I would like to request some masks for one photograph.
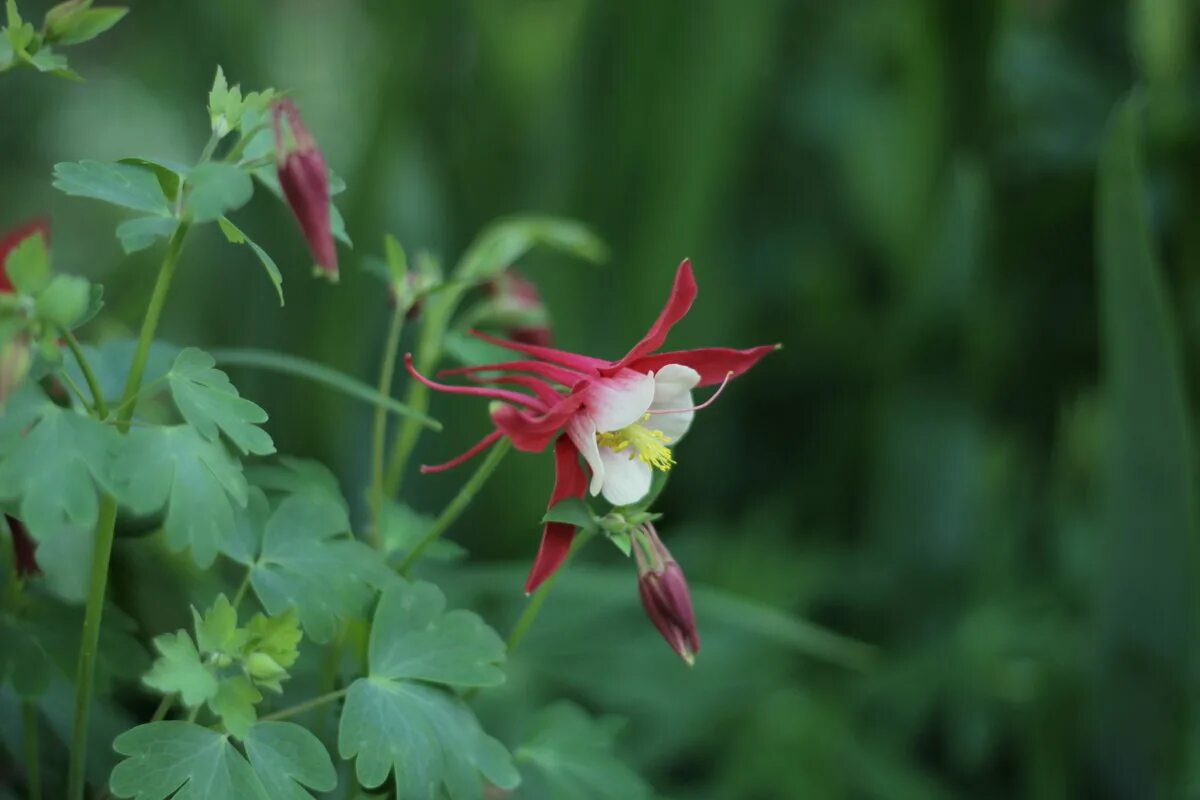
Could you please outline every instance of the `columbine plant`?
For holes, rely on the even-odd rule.
[[[536,245],[598,262],[605,249],[584,227],[540,216],[504,220],[485,231],[450,271],[426,253],[412,260],[391,237],[369,267],[385,281],[390,315],[377,389],[290,354],[235,350],[212,353],[155,340],[187,243],[207,229],[251,250],[283,303],[283,271],[234,219],[259,186],[278,197],[299,223],[319,276],[338,278],[338,243],[351,244],[333,200],[343,187],[292,100],[271,89],[245,93],[218,69],[208,100],[208,143],[191,165],[141,157],[57,164],[52,184],[69,195],[109,203],[132,213],[115,230],[124,253],[161,249],[160,267],[136,338],[81,344],[76,333],[103,308],[100,287],[54,268],[47,223],[33,222],[0,239],[0,531],[0,697],[20,702],[24,747],[20,780],[29,796],[233,800],[292,799],[375,788],[400,799],[503,797],[531,773],[556,796],[602,790],[603,775],[622,769],[625,796],[650,797],[650,787],[613,761],[609,729],[570,705],[554,704],[540,716],[530,738],[505,744],[484,732],[468,701],[476,691],[503,682],[502,666],[531,625],[554,574],[578,545],[600,531],[636,560],[644,609],[673,649],[690,664],[700,647],[689,593],[681,570],[658,538],[650,506],[698,409],[692,390],[724,383],[755,365],[772,347],[659,352],[670,329],[688,310],[697,292],[690,264],[681,265],[667,307],[646,336],[617,362],[550,349],[549,317],[535,286],[511,266]],[[450,609],[437,586],[410,578],[510,449],[541,451],[553,444],[557,470],[542,542],[525,589],[538,592],[506,641],[472,612]],[[319,381],[375,406],[369,489],[363,509],[350,507],[334,474],[319,464],[277,454],[264,410],[238,392],[222,365],[281,371]],[[427,414],[430,388],[488,398],[495,430],[463,456],[425,472],[445,470],[492,448],[446,509],[426,519],[398,500],[421,431],[441,426]],[[210,575],[185,630],[148,630],[121,612],[108,591],[114,539],[135,536],[176,553]],[[39,33],[23,21],[10,0],[0,70],[20,62],[48,71],[66,70],[51,45],[83,42],[121,16],[76,0],[55,7]],[[46,694],[55,684],[74,693],[74,713],[64,782],[41,770]],[[99,737],[93,714],[113,718],[112,687],[121,686],[140,722],[112,740]],[[392,398],[392,385],[404,324],[418,326],[404,402]],[[475,385],[451,386],[428,379],[447,355],[467,364],[448,373],[467,376]],[[496,363],[480,358],[479,343],[520,352],[520,359]],[[590,494],[612,506],[596,509],[583,502]],[[114,751],[122,759],[110,770],[103,755]],[[482,326],[505,338],[470,332]]]

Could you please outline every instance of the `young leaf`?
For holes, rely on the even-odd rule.
[[[118,160],[118,163],[131,165],[149,170],[155,175],[169,203],[173,203],[178,199],[181,186],[190,167],[184,164],[172,160],[160,159],[152,159],[141,157],[127,157]]]
[[[501,220],[491,225],[481,233],[462,257],[457,270],[457,277],[465,281],[484,282],[512,264],[535,246],[542,245],[588,261],[601,262],[607,258],[607,249],[603,242],[582,224],[569,220],[550,217],[530,216]]]
[[[117,737],[113,744],[118,753],[128,757],[112,771],[109,787],[115,797],[151,800],[273,800],[251,766],[229,741],[228,735],[189,722],[161,721],[138,726]]]
[[[101,7],[99,8],[85,8],[81,13],[73,14],[57,22],[52,21],[48,13],[47,18],[47,38],[64,45],[73,45],[90,41],[113,27],[128,13],[129,8],[119,7]]]
[[[69,195],[91,198],[139,211],[164,216],[170,216],[169,205],[156,176],[149,170],[129,164],[92,161],[59,163],[55,165],[53,186]]]
[[[233,657],[240,654],[248,638],[246,632],[238,629],[236,609],[222,593],[202,617],[194,608],[192,609],[197,645],[202,655],[217,654]]]
[[[516,761],[523,766],[522,795],[534,800],[553,800],[557,798],[577,798],[581,800],[635,800],[652,797],[652,790],[646,782],[613,754],[613,744],[617,726],[610,720],[594,720],[573,704],[561,702],[547,708],[537,717],[532,733],[515,753]]]
[[[220,717],[226,729],[239,740],[245,738],[251,726],[257,720],[256,704],[262,700],[262,696],[249,677],[242,674],[222,679],[215,695],[211,699],[209,705],[213,712]]]
[[[151,246],[160,238],[166,239],[173,235],[178,226],[179,222],[175,217],[155,216],[140,217],[124,221],[117,226],[116,234],[121,243],[123,253],[130,254],[143,250]]]
[[[217,440],[221,431],[244,453],[266,455],[276,451],[270,436],[256,425],[267,420],[267,413],[254,403],[241,397],[225,373],[214,368],[215,361],[210,355],[196,348],[187,348],[180,352],[167,377],[175,403],[182,415],[206,439]]]
[[[270,517],[261,533],[261,548],[252,563],[251,584],[265,609],[273,615],[279,615],[294,607],[306,634],[319,643],[330,641],[339,621],[362,612],[373,596],[377,587],[387,584],[395,577],[373,550],[347,535],[349,524],[344,508],[318,496],[294,495],[284,500]]]
[[[249,175],[238,167],[220,162],[210,162],[194,168],[187,177],[186,188],[189,192],[185,204],[185,215],[190,215],[195,222],[208,222],[216,220],[227,213],[245,205],[253,196],[253,184]]]
[[[190,424],[170,427],[134,429],[124,437],[112,468],[113,483],[119,498],[136,513],[148,515],[167,505],[164,529],[168,544],[176,550],[190,547],[193,560],[201,567],[209,566],[222,546],[233,534],[235,524],[234,507],[246,507],[247,488],[239,463],[230,456],[221,441],[207,441]]]
[[[291,722],[259,722],[251,728],[244,741],[247,756],[270,796],[279,800],[309,800],[310,795],[302,786],[318,792],[334,791],[337,784],[336,771],[325,748],[315,736],[300,726]]]
[[[217,219],[219,226],[229,242],[236,244],[244,244],[251,248],[266,271],[278,295],[281,308],[284,304],[284,297],[282,287],[282,275],[275,262],[265,250],[252,240],[247,237],[237,226],[225,217]]]
[[[548,509],[542,519],[542,523],[555,522],[568,523],[577,527],[585,529],[594,529],[596,525],[596,520],[586,502],[579,498],[570,497],[563,500]]]
[[[89,308],[92,292],[90,283],[85,278],[69,275],[57,275],[50,282],[37,296],[35,303],[35,315],[54,328],[72,329],[79,320],[83,318]]]
[[[44,236],[39,231],[34,231],[13,248],[1,264],[13,286],[19,293],[29,295],[35,294],[47,285],[51,278],[51,273],[49,257]]]
[[[195,707],[214,698],[218,690],[218,682],[210,669],[204,664],[191,638],[185,630],[174,633],[164,634],[154,638],[154,645],[160,654],[143,680],[149,686],[165,694],[178,692],[186,706]]]
[[[396,582],[383,593],[373,622],[369,646],[369,677],[356,680],[348,693],[339,728],[339,752],[344,759],[356,758],[355,772],[361,784],[370,789],[381,785],[393,771],[398,796],[418,800],[436,800],[442,786],[452,800],[481,797],[483,777],[500,788],[512,789],[520,781],[508,753],[500,743],[483,732],[471,711],[454,695],[428,683],[450,686],[493,686],[504,678],[498,667],[504,656],[504,643],[473,614],[460,611],[445,613],[442,592],[432,585]]]
[[[0,501],[19,501],[19,516],[35,539],[52,535],[65,526],[93,527],[97,519],[100,489],[107,485],[111,461],[110,453],[118,437],[113,429],[94,419],[56,405],[34,384],[28,383],[8,400],[4,413],[0,415]]]

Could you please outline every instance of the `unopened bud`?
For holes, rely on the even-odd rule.
[[[278,178],[287,202],[298,221],[318,267],[325,276],[336,282],[338,276],[338,259],[331,226],[328,170],[323,156],[293,103],[286,98],[273,104],[273,116]]]
[[[27,338],[23,333],[0,345],[0,410],[2,410],[8,398],[24,379],[29,372],[32,360],[30,347]]]
[[[540,346],[550,346],[552,338],[548,315],[536,285],[511,267],[498,274],[488,284],[488,290],[492,296],[493,312],[505,329],[506,336],[513,341]]]
[[[638,567],[638,586],[640,598],[648,616],[670,646],[689,666],[693,664],[700,645],[690,594],[683,571],[660,540],[653,525],[647,522],[635,535],[635,551]]]
[[[250,676],[258,680],[269,681],[277,681],[287,677],[288,673],[275,659],[265,653],[255,651],[246,660],[246,669]]]

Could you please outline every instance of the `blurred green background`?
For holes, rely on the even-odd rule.
[[[133,155],[193,160],[208,136],[203,103],[217,63],[246,88],[289,88],[348,191],[339,201],[357,248],[343,252],[343,281],[335,288],[308,278],[309,260],[289,213],[263,192],[237,220],[283,267],[288,305],[281,310],[252,255],[210,231],[190,245],[161,331],[179,345],[264,347],[304,355],[374,382],[389,310],[381,284],[359,268],[388,232],[451,263],[490,219],[524,210],[571,216],[593,226],[613,248],[603,268],[537,253],[520,266],[543,289],[559,346],[614,358],[639,337],[665,299],[676,264],[691,256],[701,289],[694,312],[673,333],[671,346],[785,344],[700,416],[660,505],[663,535],[697,588],[704,649],[692,672],[677,662],[638,609],[632,565],[595,543],[558,585],[501,693],[479,700],[486,724],[511,744],[530,708],[560,696],[628,719],[620,749],[664,796],[687,798],[1200,798],[1194,491],[1189,425],[1196,398],[1180,389],[1200,353],[1200,160],[1195,34],[1200,5],[1190,0],[893,0],[705,2],[211,0],[139,3],[115,31],[70,54],[86,85],[21,73],[0,81],[0,227],[52,214],[56,263],[104,282],[111,318],[134,325],[149,290],[156,252],[123,259],[112,231],[118,213],[50,190],[54,162]],[[451,534],[473,557],[443,581],[504,631],[514,615],[552,477],[549,456],[513,455]],[[369,408],[288,378],[234,370],[240,389],[271,412],[270,431],[282,451],[325,460],[356,499],[367,482]],[[1114,180],[1097,229],[1097,173],[1112,108],[1136,86],[1147,171]],[[435,399],[446,432],[423,439],[418,460],[443,461],[485,432],[484,407],[468,399]],[[436,512],[467,474],[414,475],[404,496],[417,510]],[[830,663],[840,649],[790,616],[877,646],[870,664]],[[1140,262],[1143,214],[1160,263]]]

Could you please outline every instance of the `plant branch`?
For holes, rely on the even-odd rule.
[[[349,686],[325,694],[309,700],[286,708],[261,717],[259,721],[270,721],[283,719],[303,713],[307,711],[335,701],[345,696],[349,690]]]
[[[64,329],[63,334],[69,348],[79,366],[87,384],[93,400],[92,406],[101,420],[108,416],[108,407],[98,380],[77,339],[71,331]]]
[[[95,669],[107,582],[118,509],[117,501],[111,494],[105,494],[100,504],[90,575],[90,586],[87,598],[75,682],[74,717],[68,773],[68,800],[84,800],[86,782],[85,771],[89,718],[94,687]],[[117,417],[117,430],[122,433],[127,431],[133,416],[134,404],[126,402],[138,394],[151,346],[189,226],[185,223],[179,226],[169,241],[148,305],[122,397],[122,407]]]
[[[489,478],[511,447],[511,443],[506,439],[501,439],[489,452],[484,460],[434,522],[430,528],[404,559],[398,568],[399,573],[406,576],[428,547],[432,545],[461,514]]]
[[[372,439],[372,483],[371,504],[372,524],[370,528],[371,543],[377,549],[381,549],[383,545],[381,527],[384,496],[384,470],[387,409],[382,403],[377,403],[375,409]],[[398,302],[393,310],[381,364],[378,391],[381,396],[391,397],[394,370],[406,309]]]
[[[21,703],[24,747],[25,770],[27,789],[27,796],[29,800],[42,800],[42,789],[40,771],[39,740],[39,718],[37,705],[32,701],[26,700]]]

